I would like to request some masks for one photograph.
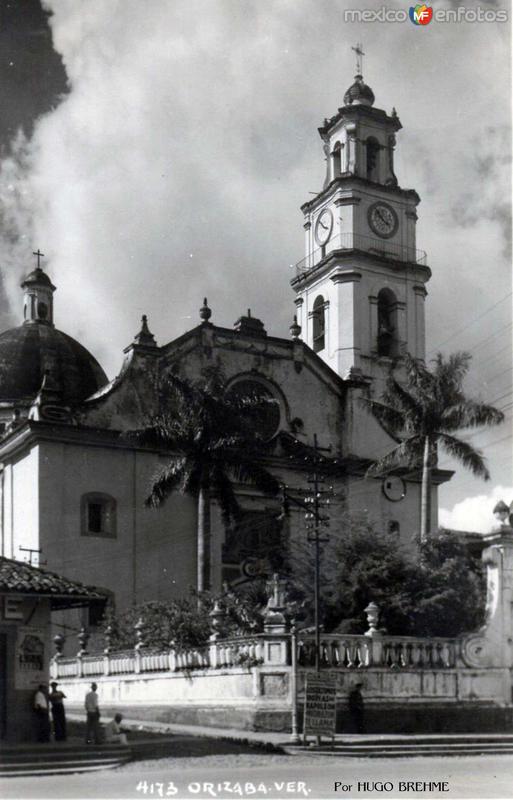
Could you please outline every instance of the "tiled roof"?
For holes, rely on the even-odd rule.
[[[48,597],[52,599],[52,606],[61,608],[78,605],[87,605],[90,601],[106,599],[105,595],[93,587],[87,586],[79,582],[72,581],[58,574],[21,562],[0,556],[0,594],[27,594]]]

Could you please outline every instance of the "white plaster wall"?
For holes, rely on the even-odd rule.
[[[20,546],[36,550],[40,548],[39,537],[39,521],[38,512],[39,488],[38,447],[33,447],[24,457],[7,465],[4,472],[3,482],[2,503],[3,532],[2,541],[2,555],[19,560],[29,560],[29,554],[20,550]],[[38,564],[38,556],[35,552],[31,560],[33,564]]]
[[[150,480],[159,465],[159,459],[153,454],[114,448],[52,442],[45,442],[41,447],[41,468],[40,515],[41,541],[49,566],[72,579],[77,579],[115,592],[117,606],[124,609],[132,603],[152,599],[161,600],[184,595],[195,582],[195,547],[196,511],[194,501],[177,494],[172,497],[158,510],[146,509],[143,502],[148,493]],[[96,491],[110,494],[117,502],[117,537],[81,536],[80,501],[83,494]]]

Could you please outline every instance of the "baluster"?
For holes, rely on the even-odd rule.
[[[445,642],[442,646],[442,650],[441,655],[444,666],[451,667],[453,663],[452,652],[452,648],[451,643]]]
[[[367,641],[361,639],[359,646],[359,667],[369,667],[371,658],[370,655],[370,650],[371,644]]]
[[[353,643],[349,642],[350,643],[346,643],[347,667],[352,669],[355,665],[356,655],[355,651],[355,647]]]

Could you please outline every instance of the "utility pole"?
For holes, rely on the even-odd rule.
[[[315,670],[319,674],[321,661],[320,654],[320,565],[321,553],[320,544],[329,541],[329,536],[322,533],[322,528],[329,527],[329,515],[323,511],[324,506],[329,505],[329,499],[323,499],[323,495],[332,494],[334,488],[330,486],[326,491],[322,489],[325,479],[320,470],[320,465],[327,460],[321,454],[321,449],[318,443],[317,434],[314,434],[313,454],[306,459],[312,463],[313,471],[307,481],[313,486],[303,501],[298,500],[286,492],[287,486],[282,486],[282,516],[288,516],[291,503],[305,511],[305,516],[308,540],[314,544],[314,606]]]
[[[321,661],[320,644],[320,563],[321,553],[320,544],[329,540],[327,535],[322,536],[321,528],[329,526],[329,516],[322,513],[323,506],[329,504],[329,500],[323,500],[322,495],[328,493],[321,488],[325,478],[320,474],[319,465],[324,460],[319,451],[317,435],[314,436],[313,474],[308,480],[312,485],[312,489],[305,501],[309,508],[305,516],[308,533],[308,540],[314,544],[314,618],[315,640],[315,670],[319,674]],[[331,492],[331,486],[328,491]]]

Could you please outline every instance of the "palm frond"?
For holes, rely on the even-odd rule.
[[[154,475],[151,484],[151,490],[149,495],[145,501],[145,505],[157,508],[162,505],[170,494],[180,486],[183,476],[183,470],[186,460],[183,456],[169,461]]]
[[[368,469],[366,473],[366,477],[377,477],[386,474],[395,468],[402,466],[410,468],[416,468],[421,465],[423,452],[424,437],[415,435],[403,441],[388,453],[374,462]]]
[[[469,443],[444,433],[438,434],[438,440],[446,452],[460,462],[475,475],[486,480],[490,480],[490,474],[485,464],[485,460],[481,452],[472,447]]]
[[[504,421],[504,415],[499,409],[478,401],[469,400],[465,400],[450,406],[443,411],[441,417],[441,427],[447,431],[455,431],[459,429],[472,428],[479,427],[485,425],[498,425]]]
[[[399,407],[403,414],[405,427],[410,430],[416,426],[419,427],[424,416],[424,408],[422,402],[410,391],[404,387],[392,377],[387,383],[384,399],[388,406]]]
[[[404,427],[405,423],[404,414],[398,409],[387,403],[364,397],[360,397],[360,402],[369,409],[379,422],[384,426],[394,431],[401,431]]]
[[[261,491],[267,494],[274,495],[279,492],[281,484],[267,469],[254,460],[239,454],[230,465],[230,470],[236,479],[242,483],[251,484]]]

